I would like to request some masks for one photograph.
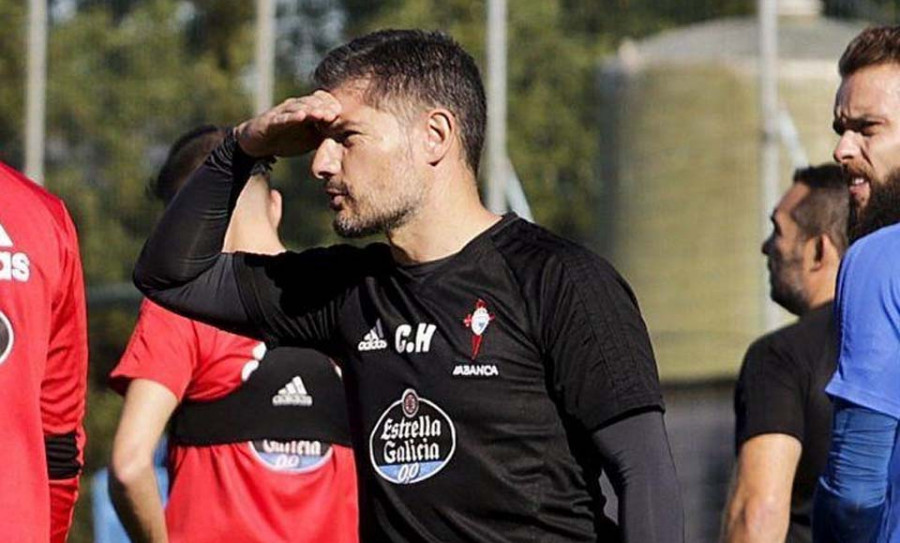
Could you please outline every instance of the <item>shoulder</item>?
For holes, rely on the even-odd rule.
[[[739,378],[742,382],[756,377],[766,367],[772,365],[778,367],[784,367],[783,359],[791,351],[786,347],[790,342],[790,337],[798,325],[795,323],[768,333],[758,338],[750,344],[745,353]]]
[[[822,358],[831,350],[836,349],[836,329],[833,317],[833,305],[829,303],[806,314],[794,323],[762,336],[752,343],[746,352],[742,374],[746,379],[765,368],[773,368],[782,373],[789,372],[803,374],[821,364]]]
[[[770,366],[787,369],[787,365],[794,363],[795,344],[799,335],[800,322],[797,322],[766,334],[758,338],[747,348],[741,373],[744,378],[751,377],[764,368]]]
[[[64,204],[60,198],[54,195],[47,190],[4,163],[0,162],[0,184],[2,184],[4,196],[11,205],[22,206],[29,206],[29,213],[45,213],[61,224],[65,223],[69,216]]]
[[[515,217],[492,233],[492,239],[496,248],[502,252],[512,254],[523,252],[534,255],[538,254],[549,258],[558,257],[564,257],[570,254],[590,254],[599,259],[599,257],[583,246],[575,242],[558,235],[540,226],[523,219]]]
[[[880,229],[854,242],[847,252],[842,261],[842,269],[846,273],[852,273],[857,270],[877,273],[881,270],[888,271],[900,265],[900,224],[894,224]]]
[[[147,298],[144,298],[141,303],[139,314],[139,318],[154,318],[189,323],[193,321],[161,306]]]
[[[78,241],[75,226],[62,200],[7,165],[0,163],[0,210],[4,219],[0,231],[3,235],[2,243],[14,245],[32,261],[32,265],[44,267],[46,277],[71,278],[76,270],[80,269],[80,257],[78,253]]]
[[[838,277],[837,296],[839,312],[843,324],[845,314],[849,311],[856,313],[860,311],[870,315],[877,314],[878,304],[893,303],[900,295],[900,238],[900,224],[896,224],[881,229],[854,242],[842,260]]]
[[[613,266],[604,258],[582,245],[553,233],[546,229],[522,219],[515,219],[493,234],[493,242],[496,249],[509,264],[513,274],[524,280],[530,280],[536,277],[549,278],[556,277],[565,281],[586,282],[592,284],[612,283],[624,286],[630,293],[630,289],[625,281]]]
[[[808,322],[797,320],[796,322],[765,334],[756,339],[747,349],[747,359],[756,358],[752,355],[762,355],[766,353],[790,351],[790,347],[798,343],[802,342],[810,327]]]
[[[787,329],[796,325],[790,325],[790,326],[767,333],[759,337],[750,344],[745,353],[744,364],[746,366],[763,357],[766,353],[770,351]]]
[[[74,226],[65,205],[62,200],[9,166],[0,161],[0,194],[3,194],[3,202],[20,212],[26,214],[31,221],[39,220],[46,225],[52,225],[56,233],[62,238],[75,243]]]
[[[146,298],[142,302],[139,312],[137,330],[149,335],[147,339],[166,341],[173,339],[169,334],[177,330],[183,335],[194,334],[201,328],[207,328],[211,330],[218,330],[212,327],[190,319],[167,309]]]

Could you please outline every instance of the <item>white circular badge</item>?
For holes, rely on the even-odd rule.
[[[6,315],[0,310],[0,364],[2,364],[8,357],[12,350],[14,342],[14,332],[10,321]]]

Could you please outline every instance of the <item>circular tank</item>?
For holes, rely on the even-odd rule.
[[[601,248],[633,286],[652,335],[662,378],[670,381],[734,375],[749,343],[764,332],[767,288],[764,258],[760,252],[763,222],[771,210],[762,208],[758,174],[760,121],[758,90],[758,28],[756,18],[735,18],[709,22],[662,33],[638,42],[624,42],[617,55],[604,62],[599,77],[602,136],[600,161],[604,184],[599,214]],[[789,113],[810,163],[829,162],[836,137],[830,129],[834,93],[838,84],[837,61],[845,46],[864,27],[814,16],[779,18],[778,45],[779,49],[778,84],[781,105]],[[789,185],[793,166],[782,145],[780,194]]]

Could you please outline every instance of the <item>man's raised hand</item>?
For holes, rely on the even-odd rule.
[[[236,129],[236,135],[240,146],[245,153],[253,157],[273,156],[295,156],[305,154],[317,148],[322,139],[319,125],[332,123],[340,114],[341,106],[335,97],[326,91],[318,90],[312,94],[297,98],[290,98],[260,115],[242,123]]]

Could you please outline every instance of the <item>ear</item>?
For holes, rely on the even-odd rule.
[[[836,264],[839,260],[839,253],[829,237],[825,234],[821,234],[807,240],[808,249],[812,254],[810,260],[812,270],[818,270]]]
[[[442,161],[448,154],[453,146],[457,136],[457,127],[455,118],[448,110],[439,108],[428,112],[426,120],[426,127],[425,150],[427,160],[430,165],[435,165]]]
[[[277,231],[281,222],[283,209],[283,201],[282,196],[278,190],[270,189],[269,194],[269,218],[273,228]]]
[[[839,266],[841,258],[841,252],[830,237],[826,234],[822,234],[820,237],[822,238],[822,244],[823,262],[827,265]]]

